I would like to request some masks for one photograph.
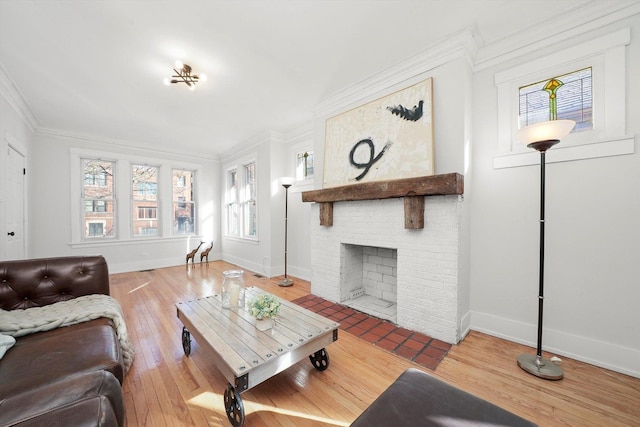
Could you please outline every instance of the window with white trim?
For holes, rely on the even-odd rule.
[[[547,162],[574,160],[634,153],[634,137],[626,134],[626,47],[631,41],[629,27],[562,50],[549,49],[549,54],[495,74],[498,100],[498,152],[494,159],[494,168],[501,168],[537,164],[538,160],[536,153],[516,141],[514,135],[524,121],[521,115],[521,96],[528,87],[538,83],[545,84],[555,78],[561,80],[573,74],[579,75],[581,70],[590,70],[590,99],[584,99],[582,111],[590,116],[580,124],[562,143],[550,150]],[[539,105],[537,114],[545,112],[545,105]],[[542,120],[543,115],[532,119]],[[578,91],[574,91],[573,95],[578,95]],[[580,90],[580,96],[586,95]],[[561,112],[558,108],[558,119]]]
[[[194,186],[195,174],[193,170],[173,169],[172,173],[173,215],[173,235],[190,235],[195,233],[195,211]]]
[[[227,170],[226,179],[225,204],[226,208],[226,231],[229,236],[240,236],[239,217],[238,190],[237,169]]]
[[[257,238],[258,228],[257,184],[256,177],[256,163],[252,161],[244,164],[241,166],[228,169],[226,173],[225,196],[226,234],[230,236],[253,239]]]
[[[82,191],[82,203],[84,207],[82,218],[83,226],[82,239],[108,239],[116,237],[115,182],[115,162],[93,159],[81,159],[83,180]]]
[[[256,166],[255,162],[252,162],[243,166],[244,177],[242,203],[243,229],[243,236],[246,237],[257,238],[257,205],[256,182]]]
[[[196,177],[201,165],[158,158],[154,159],[111,152],[70,148],[71,166],[70,191],[74,196],[71,200],[71,246],[99,243],[113,243],[145,238],[152,240],[196,234],[198,230],[196,219]]]
[[[296,181],[303,181],[309,179],[313,179],[314,173],[314,157],[313,150],[309,150],[302,152],[298,152],[296,155]]]
[[[519,88],[519,126],[521,127],[549,120],[572,120],[576,122],[574,132],[593,128],[592,68],[588,67],[583,69],[524,86]]]
[[[132,223],[132,236],[155,236],[159,235],[158,210],[159,203],[158,194],[158,176],[159,168],[156,166],[133,164],[131,168],[132,185],[131,189]]]

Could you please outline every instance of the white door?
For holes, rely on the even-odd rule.
[[[6,204],[7,256],[7,260],[24,259],[25,255],[25,239],[24,228],[25,220],[24,216],[25,212],[24,206],[25,192],[25,159],[23,155],[9,146],[8,148],[7,167],[7,195]]]

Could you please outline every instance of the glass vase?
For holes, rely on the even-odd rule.
[[[243,277],[244,271],[242,270],[229,270],[223,272],[224,279],[222,286],[222,306],[226,309],[231,309],[244,306],[245,298],[245,286]]]

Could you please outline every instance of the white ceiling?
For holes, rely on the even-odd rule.
[[[314,107],[330,95],[418,53],[435,42],[473,25],[486,45],[550,18],[549,5],[555,13],[591,2],[587,0],[393,0],[250,0],[168,1],[0,0],[0,63],[30,109],[38,129],[123,142],[127,144],[215,157],[248,139],[269,130],[286,133],[311,125]],[[209,79],[193,91],[179,85],[165,86],[162,79],[170,75],[176,58],[192,66],[196,73],[206,73]]]

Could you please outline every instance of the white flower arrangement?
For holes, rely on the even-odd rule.
[[[272,295],[262,294],[253,298],[249,303],[248,310],[249,314],[259,320],[276,317],[279,313],[281,304],[278,298]]]

